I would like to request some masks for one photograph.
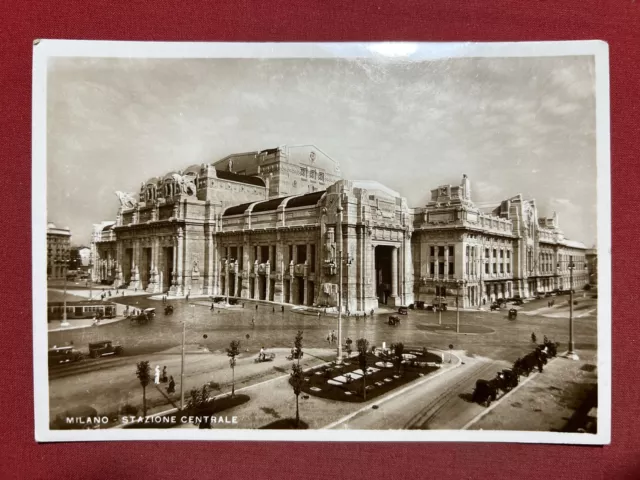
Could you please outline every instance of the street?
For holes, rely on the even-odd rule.
[[[133,325],[126,321],[91,328],[49,333],[49,346],[71,344],[84,351],[90,341],[108,340],[124,345],[124,356],[86,359],[78,363],[49,367],[50,417],[76,406],[91,405],[101,413],[115,415],[125,405],[141,408],[142,389],[135,375],[137,361],[148,360],[152,368],[167,366],[168,374],[175,378],[177,391],[173,401],[179,400],[179,381],[181,357],[182,321],[186,319],[185,397],[191,389],[213,381],[212,395],[231,391],[231,374],[225,349],[232,340],[240,340],[241,353],[235,371],[236,389],[244,388],[253,393],[252,401],[229,410],[229,414],[244,416],[254,429],[262,422],[290,413],[290,402],[294,397],[286,381],[292,363],[286,359],[298,329],[304,332],[305,369],[335,358],[335,348],[325,340],[331,330],[337,330],[337,317],[294,310],[288,305],[282,313],[279,305],[245,302],[245,308],[210,310],[208,301],[201,299],[168,301],[174,308],[174,315],[165,315],[162,302],[143,296],[118,297],[118,301],[136,308],[156,307],[157,315],[149,325]],[[369,403],[357,403],[350,406],[312,397],[306,400],[305,414],[311,428],[322,428],[343,418],[349,418],[331,428],[368,429],[459,429],[485,409],[469,400],[477,378],[493,378],[497,371],[510,366],[514,360],[532,350],[531,333],[535,332],[540,342],[544,335],[563,344],[568,339],[567,320],[537,314],[547,302],[540,300],[529,303],[515,321],[508,321],[506,311],[460,311],[461,330],[479,333],[456,334],[454,327],[456,319],[455,309],[442,313],[442,327],[438,325],[438,313],[411,309],[398,326],[387,325],[388,310],[368,318],[343,317],[343,339],[367,338],[372,346],[399,342],[444,351],[446,363],[450,344],[454,347],[453,365],[445,364],[442,374],[417,381],[418,385],[387,401],[383,397],[370,403],[379,404],[377,409],[367,408],[353,415]],[[596,335],[595,314],[576,319],[576,347],[580,350],[594,350]],[[148,413],[157,413],[172,407],[165,395],[150,385],[147,389]],[[256,364],[253,360],[262,346],[277,355],[274,362]],[[234,428],[243,428],[242,422]]]

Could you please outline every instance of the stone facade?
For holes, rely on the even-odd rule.
[[[71,233],[69,228],[58,228],[55,224],[50,222],[47,227],[47,279],[63,279],[69,266],[70,256]]]
[[[105,284],[113,284],[116,272],[116,238],[114,230],[115,221],[106,221],[99,224],[94,224],[91,239],[91,257],[92,269],[91,271],[92,281]]]
[[[569,288],[571,276],[573,272],[573,288],[581,288],[586,278],[585,246],[578,242],[567,240],[558,226],[558,218],[556,214],[551,218],[539,218],[535,200],[526,200],[518,195],[489,208],[481,208],[471,201],[471,181],[464,175],[460,186],[443,185],[431,192],[431,201],[424,207],[413,210],[414,235],[413,250],[414,268],[416,272],[416,299],[429,302],[437,295],[451,297],[465,307],[485,305],[499,298],[530,297],[537,293]],[[572,261],[575,266],[572,273],[569,269]]]
[[[529,296],[536,292],[568,287],[569,260],[578,264],[573,271],[574,285],[579,285],[583,275],[584,245],[566,240],[559,229],[557,216],[538,219],[535,202],[518,195],[488,209],[477,206],[471,201],[471,184],[466,175],[459,186],[444,185],[431,191],[431,201],[423,208],[410,209],[402,195],[374,181],[341,180],[339,165],[315,146],[284,146],[272,149],[231,155],[213,164],[197,165],[143,182],[137,195],[117,192],[121,204],[115,223],[94,226],[94,252],[100,266],[98,280],[112,279],[115,286],[155,293],[228,296],[297,304],[333,307],[341,303],[346,311],[367,311],[382,304],[396,306],[431,300],[436,295],[459,296],[463,306],[479,306],[500,297]],[[337,298],[342,283],[342,299]]]

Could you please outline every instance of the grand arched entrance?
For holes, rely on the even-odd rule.
[[[397,296],[397,248],[393,246],[383,245],[375,245],[375,252],[374,260],[375,270],[375,289],[379,304],[388,305],[393,305],[393,302],[389,300],[393,296]]]

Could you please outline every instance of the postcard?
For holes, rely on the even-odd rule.
[[[33,70],[33,300],[35,429],[36,441],[161,440],[440,441],[606,444],[611,440],[611,225],[608,45],[598,41],[510,43],[184,43],[35,40]]]

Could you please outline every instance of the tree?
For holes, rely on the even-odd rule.
[[[298,364],[299,365],[302,354],[303,338],[303,331],[299,330],[296,335],[294,342],[294,346],[296,350],[298,357],[297,356]]]
[[[230,365],[232,369],[232,391],[231,396],[234,397],[235,393],[235,374],[236,356],[238,356],[240,352],[239,347],[240,349],[240,342],[236,340],[230,342],[230,346],[227,350],[227,354],[230,358]]]
[[[187,406],[190,411],[197,417],[208,417],[208,418],[197,423],[200,429],[211,429],[211,416],[206,414],[207,409],[211,407],[211,398],[208,390],[207,385],[203,385],[201,391],[196,388],[191,389],[190,396]]]
[[[404,347],[404,343],[400,342],[394,345],[394,357],[398,376],[400,373],[400,371],[403,359]]]
[[[137,368],[136,375],[139,380],[141,385],[143,389],[143,416],[147,416],[146,397],[146,388],[150,382],[151,378],[151,372],[150,367],[148,361],[142,361],[137,364]]]
[[[367,360],[367,353],[369,345],[368,340],[362,338],[357,340],[357,349],[359,353],[358,358],[359,364],[361,369],[363,373],[363,397],[366,402],[366,384]]]
[[[291,383],[296,399],[296,428],[298,428],[300,419],[299,414],[299,396],[302,390],[304,383],[304,377],[302,367],[298,364],[294,363],[292,364]]]

